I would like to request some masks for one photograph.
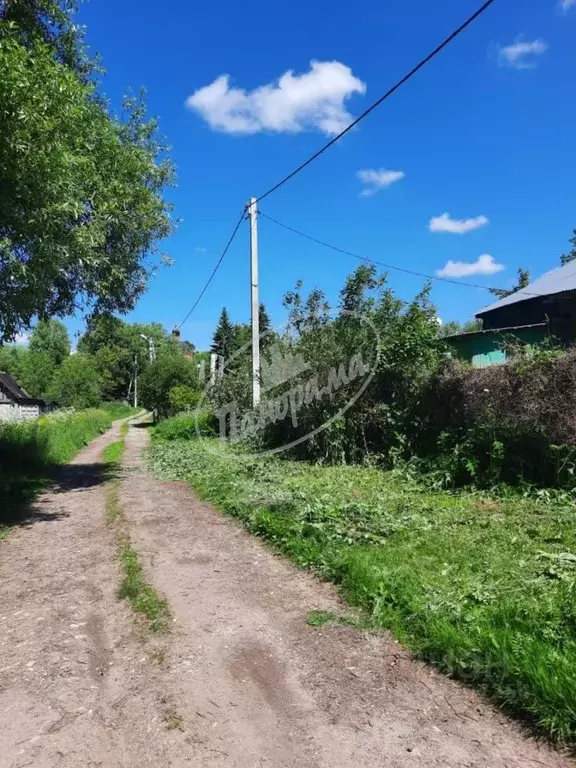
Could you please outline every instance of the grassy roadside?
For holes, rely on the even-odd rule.
[[[154,632],[166,632],[169,625],[170,614],[167,602],[160,596],[152,586],[146,583],[138,554],[131,544],[126,520],[119,499],[121,462],[125,448],[125,439],[129,426],[125,422],[121,427],[120,439],[108,445],[103,454],[103,458],[112,470],[113,476],[107,483],[106,520],[108,524],[113,525],[116,533],[117,554],[122,567],[123,579],[118,594],[120,599],[128,599],[136,612],[145,615],[149,628]]]
[[[26,422],[0,422],[0,539],[7,535],[11,526],[19,521],[26,506],[40,492],[50,484],[55,467],[67,462],[96,436],[106,431],[116,419],[132,414],[135,409],[119,404],[107,404],[99,408],[74,413],[58,412]]]
[[[541,732],[557,742],[576,743],[576,533],[573,506],[566,501],[555,504],[519,499],[494,499],[469,493],[456,495],[427,491],[405,479],[374,469],[355,467],[320,467],[280,460],[246,460],[231,452],[220,457],[206,451],[206,445],[193,440],[164,442],[156,438],[149,455],[152,467],[160,478],[187,480],[204,499],[209,500],[298,563],[339,584],[347,601],[366,610],[371,627],[391,629],[395,636],[447,674],[471,682],[498,701],[507,711],[523,715]]]

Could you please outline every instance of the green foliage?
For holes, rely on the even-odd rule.
[[[562,266],[567,264],[576,259],[576,228],[573,232],[573,237],[569,239],[571,246],[570,251],[562,255],[560,260]]]
[[[306,381],[313,375],[321,382],[328,381],[332,371],[347,370],[353,359],[361,360],[363,368],[374,373],[361,398],[349,406],[360,385],[344,385],[331,395],[306,404],[298,411],[298,424],[288,417],[269,427],[260,436],[263,447],[279,447],[305,437],[332,420],[330,426],[294,448],[293,455],[324,462],[339,463],[364,460],[368,454],[389,455],[404,446],[404,435],[414,428],[414,406],[418,399],[422,380],[438,365],[443,349],[439,336],[435,309],[429,300],[429,286],[407,304],[400,301],[386,285],[386,277],[377,275],[374,267],[362,266],[350,275],[341,291],[339,308],[334,313],[320,290],[314,290],[306,297],[302,296],[300,284],[284,298],[289,315],[288,332],[275,345],[285,357],[301,355],[310,367],[290,384]]]
[[[120,440],[109,444],[105,449],[103,453],[103,459],[108,464],[118,465],[122,458],[125,446],[124,440]]]
[[[321,467],[298,462],[247,459],[238,449],[225,451],[220,441],[165,441],[157,431],[150,455],[151,467],[164,479],[189,481],[201,497],[214,503],[299,563],[338,583],[349,602],[365,610],[372,628],[390,628],[401,641],[446,673],[473,683],[514,712],[523,714],[551,739],[576,743],[576,613],[573,608],[576,585],[576,533],[572,500],[559,497],[551,504],[544,499],[497,498],[467,493],[459,495],[427,491],[402,474],[355,466]],[[316,614],[315,624],[329,618]]]
[[[126,99],[121,116],[112,115],[92,84],[70,61],[76,55],[65,40],[69,32],[73,49],[75,28],[67,21],[65,4],[44,0],[34,5],[15,0],[7,4],[0,18],[0,114],[0,209],[2,213],[0,233],[0,340],[11,340],[20,328],[29,326],[33,318],[72,315],[80,298],[84,308],[96,312],[129,311],[146,288],[158,242],[173,231],[169,205],[162,198],[164,188],[172,183],[173,169],[165,157],[165,145],[158,139],[156,122],[146,118],[143,97]]]
[[[183,387],[193,390],[197,390],[199,386],[198,381],[198,373],[195,361],[186,358],[180,354],[172,354],[158,357],[156,361],[148,366],[139,379],[140,402],[145,407],[156,412],[161,419],[173,413],[173,408],[170,398],[170,393],[174,388]]]
[[[134,363],[136,359],[140,374],[144,373],[149,364],[148,341],[142,335],[154,341],[159,359],[172,355],[183,354],[179,344],[173,341],[160,323],[141,324],[128,324],[113,316],[101,316],[90,319],[86,333],[79,339],[78,350],[93,357],[101,377],[103,397],[112,400],[120,400],[126,398],[133,383]]]
[[[71,347],[67,331],[63,323],[55,319],[51,319],[38,322],[30,338],[29,349],[32,354],[46,354],[54,367],[59,366],[70,355]]]
[[[260,302],[259,309],[259,321],[260,343],[261,349],[266,350],[271,345],[277,341],[277,334],[273,329],[269,315],[265,305]]]
[[[9,522],[18,516],[21,504],[32,498],[48,481],[52,466],[68,462],[76,452],[93,438],[107,429],[112,421],[112,416],[101,410],[89,410],[78,414],[56,413],[23,423],[0,423],[0,524]]]
[[[161,422],[156,426],[154,434],[160,439],[168,441],[181,440],[193,440],[197,438],[199,434],[202,436],[214,436],[216,433],[216,420],[213,413],[208,410],[199,410],[189,414],[177,416]]]
[[[517,284],[512,288],[508,290],[493,288],[495,289],[490,289],[490,294],[491,293],[499,298],[503,298],[527,287],[530,283],[531,279],[530,270],[526,270],[522,268],[518,268],[518,277]]]
[[[114,421],[125,418],[129,416],[135,415],[140,412],[140,408],[134,408],[121,402],[110,402],[106,403],[99,404],[99,410],[102,410],[108,414]]]
[[[55,369],[53,361],[49,353],[45,352],[32,352],[26,348],[18,346],[11,346],[7,347],[0,347],[0,370],[9,373],[32,398],[46,398],[49,392]]]
[[[339,307],[333,311],[320,290],[303,295],[301,284],[286,294],[284,303],[289,315],[288,329],[262,354],[263,396],[260,408],[252,412],[250,355],[238,357],[208,394],[223,431],[230,435],[232,421],[230,404],[234,404],[235,439],[250,443],[256,451],[289,449],[290,456],[325,463],[374,463],[386,468],[403,466],[407,472],[425,472],[428,481],[440,487],[515,485],[573,489],[576,485],[576,426],[573,415],[576,411],[576,353],[551,344],[521,345],[507,340],[510,364],[479,369],[446,362],[445,331],[473,331],[479,323],[438,327],[434,305],[430,303],[428,285],[409,304],[397,298],[374,267],[362,266],[349,276],[341,292]],[[355,356],[372,375],[359,399],[353,400],[359,386],[343,377]],[[308,364],[303,372],[284,376],[287,383],[267,387],[270,371],[298,358]],[[297,411],[292,406],[299,386],[302,393],[315,378],[323,395],[308,398],[301,395]],[[331,378],[338,377],[338,387],[322,386]],[[525,284],[530,277],[523,271],[518,284]],[[280,417],[282,397],[288,404]]]
[[[232,355],[236,345],[236,331],[230,320],[225,306],[222,310],[216,330],[213,337],[211,351],[223,358],[227,361]]]
[[[481,320],[477,319],[471,319],[462,324],[457,321],[450,321],[439,326],[439,335],[444,338],[448,336],[457,335],[464,333],[471,333],[482,330],[483,325]]]
[[[511,364],[475,369],[451,362],[440,368],[423,383],[414,421],[419,431],[410,434],[409,449],[405,454],[412,471],[426,472],[428,479],[440,487],[455,487],[467,484],[489,488],[505,483],[527,489],[528,484],[541,488],[576,488],[576,438],[574,420],[576,405],[576,350],[566,352],[555,347],[539,346],[518,350]]]
[[[180,413],[192,410],[198,403],[201,395],[199,391],[189,386],[178,386],[171,388],[168,394],[168,399],[174,413]]]
[[[39,40],[46,44],[58,61],[74,70],[80,78],[85,79],[97,71],[96,63],[88,59],[83,42],[82,27],[73,23],[72,14],[78,9],[76,0],[4,0],[0,13],[0,19],[13,25],[23,46],[31,47]]]
[[[80,353],[68,357],[57,370],[54,376],[48,397],[60,406],[71,407],[79,410],[97,407],[102,399],[102,388],[100,376],[94,361],[91,357]]]

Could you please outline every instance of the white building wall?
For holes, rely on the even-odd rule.
[[[0,403],[0,421],[22,421],[37,418],[41,415],[40,407],[37,405],[27,405],[19,406],[13,403]]]

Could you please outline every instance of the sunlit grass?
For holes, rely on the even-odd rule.
[[[540,731],[561,742],[576,743],[576,530],[573,507],[568,500],[554,503],[518,498],[495,499],[472,493],[429,492],[415,482],[375,469],[356,467],[321,467],[281,460],[248,460],[232,452],[223,456],[206,452],[206,441],[162,441],[157,438],[150,452],[151,465],[161,478],[187,480],[202,498],[211,501],[298,563],[338,583],[348,602],[365,610],[370,626],[389,629],[419,655],[447,673],[476,685],[501,703],[506,710],[526,716]]]

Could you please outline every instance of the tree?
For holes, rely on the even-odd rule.
[[[133,373],[135,357],[137,359],[139,371],[143,373],[149,364],[149,349],[147,339],[153,339],[158,359],[171,355],[182,354],[180,343],[171,339],[160,323],[142,324],[128,324],[113,316],[101,316],[90,319],[86,333],[79,339],[78,350],[93,357],[102,378],[102,395],[105,400],[123,400],[127,395]]]
[[[571,250],[567,253],[562,255],[560,260],[562,266],[567,264],[576,259],[576,228],[573,232],[573,237],[569,239],[571,246]]]
[[[500,298],[503,298],[525,288],[529,285],[531,279],[530,270],[526,270],[522,268],[518,268],[518,280],[516,286],[509,290],[498,289],[494,288],[490,289],[490,293]]]
[[[259,309],[259,324],[261,348],[265,349],[272,345],[277,339],[277,334],[274,332],[268,312],[264,304],[260,302]]]
[[[125,100],[120,117],[111,113],[91,82],[68,64],[65,52],[57,53],[57,43],[34,31],[27,32],[17,25],[27,7],[65,11],[69,4],[37,0],[11,0],[12,20],[8,20],[6,9],[0,21],[0,211],[0,341],[13,339],[18,330],[29,326],[33,318],[64,317],[80,308],[87,313],[127,312],[135,305],[155,269],[156,243],[172,232],[171,206],[163,200],[163,190],[173,182],[173,169],[166,157],[166,146],[157,138],[157,123],[147,118],[143,95]],[[49,15],[39,12],[34,18],[44,24],[49,37],[53,31]]]
[[[78,410],[98,406],[102,398],[100,377],[93,359],[87,355],[80,353],[68,357],[56,371],[50,390],[50,398],[60,406],[72,407]]]
[[[144,372],[139,378],[140,401],[144,407],[155,410],[160,417],[169,416],[173,409],[173,404],[170,398],[171,392],[176,388],[185,388],[195,390],[199,390],[198,375],[195,362],[187,359],[182,354],[168,355],[158,359],[147,367]]]
[[[89,60],[84,46],[82,27],[74,24],[71,15],[78,9],[76,0],[4,0],[0,12],[0,20],[12,23],[17,30],[22,44],[32,47],[37,40],[41,40],[51,49],[56,60],[71,68],[81,77],[86,79],[98,69],[94,61]]]
[[[0,370],[9,374],[22,386],[26,388],[24,382],[24,373],[26,369],[26,359],[30,352],[23,346],[12,346],[0,347]]]
[[[446,337],[454,335],[458,335],[464,333],[471,333],[483,330],[482,329],[483,325],[481,320],[475,318],[469,320],[462,324],[457,321],[449,321],[439,326],[439,335],[442,337]]]
[[[33,352],[25,349],[26,353],[23,358],[23,368],[21,376],[21,384],[31,397],[37,398],[50,399],[50,394],[56,368],[54,361],[50,354],[45,351]]]
[[[48,355],[54,366],[58,366],[70,355],[71,347],[67,331],[63,323],[55,319],[40,321],[35,327],[30,339],[29,348],[31,353],[44,353]]]
[[[211,351],[222,357],[226,362],[230,359],[236,347],[236,332],[234,327],[230,321],[226,308],[224,307],[221,312],[218,324],[212,341]]]
[[[0,370],[9,373],[20,386],[33,398],[48,398],[49,393],[55,370],[55,364],[50,354],[44,351],[33,352],[22,346],[0,347]]]
[[[234,336],[234,341],[231,355],[241,350],[251,356],[252,329],[251,324],[245,323],[233,324]]]

